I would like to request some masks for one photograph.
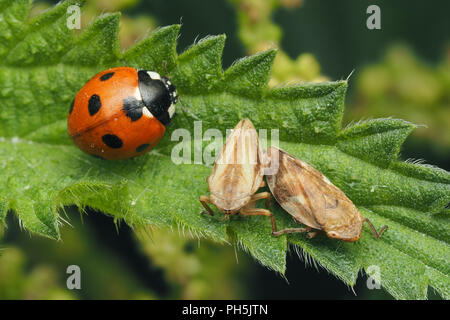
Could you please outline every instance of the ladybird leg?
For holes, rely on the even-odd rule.
[[[280,236],[284,234],[297,233],[309,232],[311,229],[310,227],[307,227],[303,228],[288,228],[278,231],[274,230],[276,231],[272,232],[272,235],[276,237]],[[314,237],[316,232],[310,232],[314,235],[311,236],[311,238]],[[308,237],[310,237],[309,234],[311,233],[308,233]]]
[[[201,214],[205,214],[207,213],[212,216],[214,216],[214,212],[213,211],[208,205],[208,203],[211,203],[210,198],[207,196],[202,196],[204,195],[200,196],[199,200],[203,206],[206,210],[208,212],[202,211]]]
[[[268,192],[260,192],[262,193],[255,194],[252,196],[250,202],[255,202],[261,199],[266,199],[265,202],[265,204],[266,208],[270,207],[270,193]]]
[[[383,233],[388,227],[387,225],[382,226],[378,232],[376,230],[372,223],[371,223],[369,219],[365,218],[363,218],[363,222],[366,222],[369,226],[372,232],[373,236],[377,239],[379,239]]]
[[[254,216],[261,215],[266,216],[271,218],[272,229],[272,233],[275,232],[276,232],[276,222],[273,213],[268,210],[264,209],[257,208],[253,208],[243,207],[239,212],[244,216]]]
[[[260,186],[260,188],[267,186],[266,185],[265,181],[263,180],[262,179]]]

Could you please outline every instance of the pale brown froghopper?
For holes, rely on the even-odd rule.
[[[264,186],[263,173],[262,152],[260,148],[258,135],[255,128],[249,119],[244,119],[239,122],[227,139],[221,152],[216,160],[214,167],[211,174],[207,179],[210,196],[200,196],[200,201],[203,206],[210,215],[214,215],[213,211],[208,204],[212,204],[225,214],[225,218],[238,213],[244,216],[250,216],[261,215],[270,217],[273,231],[277,230],[273,215],[269,210],[255,207],[256,200],[265,199],[266,208],[270,206],[270,193],[266,192],[256,193],[259,188]]]

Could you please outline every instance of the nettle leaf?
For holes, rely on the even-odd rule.
[[[347,81],[307,84],[299,84],[272,89],[266,88],[276,51],[270,50],[239,60],[224,72],[220,63],[226,36],[211,36],[200,41],[178,56],[175,48],[180,26],[176,25],[158,29],[134,47],[122,54],[118,48],[119,14],[102,15],[76,38],[66,26],[67,7],[79,1],[65,1],[31,21],[25,22],[31,1],[0,0],[0,220],[4,221],[7,211],[15,212],[25,230],[59,240],[59,220],[64,206],[75,205],[82,209],[89,206],[135,226],[152,224],[157,227],[179,227],[198,236],[221,242],[236,242],[265,266],[284,274],[286,267],[286,253],[290,244],[301,251],[307,260],[319,264],[352,287],[360,270],[370,271],[374,266],[380,271],[381,285],[397,299],[426,298],[428,285],[433,287],[446,299],[450,298],[450,236],[448,204],[450,200],[450,173],[435,167],[398,161],[400,146],[415,126],[403,120],[380,119],[359,123],[341,131],[341,125]],[[390,227],[380,240],[373,239],[366,227],[360,240],[353,244],[330,239],[323,235],[313,239],[297,234],[276,238],[271,236],[270,220],[264,217],[234,217],[224,222],[220,213],[213,217],[200,215],[202,208],[198,200],[199,196],[208,192],[205,180],[212,169],[192,154],[184,155],[191,163],[175,164],[170,155],[179,141],[171,141],[172,133],[179,128],[187,129],[193,139],[191,153],[211,142],[194,133],[194,121],[201,118],[202,132],[214,128],[224,133],[244,117],[250,117],[257,129],[279,129],[280,147],[309,163],[322,172],[354,202],[364,215],[372,220],[377,228],[386,223]],[[83,153],[72,144],[67,134],[66,121],[70,104],[75,94],[91,76],[108,67],[123,66],[123,59],[130,66],[154,70],[171,76],[187,113],[180,109],[160,144],[148,154],[139,158],[115,162],[96,159]],[[292,220],[273,200],[272,209],[280,227],[295,226]]]

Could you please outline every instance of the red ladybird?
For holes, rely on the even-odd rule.
[[[126,159],[144,154],[154,147],[164,135],[166,128],[174,114],[177,97],[176,90],[170,80],[153,71],[139,70],[129,67],[118,67],[102,71],[89,80],[77,94],[71,106],[68,119],[68,131],[75,144],[82,150],[88,154],[110,160]]]

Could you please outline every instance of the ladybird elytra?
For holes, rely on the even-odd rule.
[[[178,97],[175,87],[168,78],[160,76],[157,72],[126,67],[118,67],[105,70],[92,77],[80,90],[76,95],[69,109],[68,124],[69,136],[80,149],[88,154],[110,160],[119,160],[139,156],[151,150],[161,139],[175,112],[175,107]]]

